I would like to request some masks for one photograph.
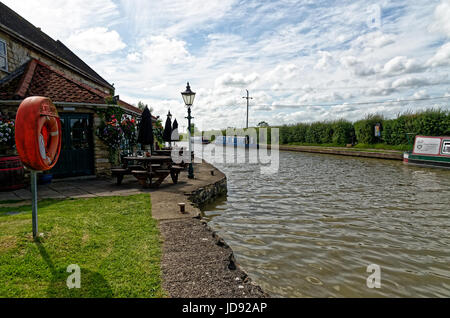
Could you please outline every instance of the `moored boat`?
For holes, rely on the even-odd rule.
[[[237,147],[254,148],[258,148],[258,144],[256,142],[253,137],[245,136],[220,136],[215,138],[215,145],[232,146]]]
[[[208,139],[202,136],[193,136],[195,137],[191,137],[191,141],[196,144],[209,144],[211,141]]]
[[[403,158],[403,162],[407,164],[435,167],[444,168],[450,168],[450,137],[442,137],[420,136],[416,136],[415,139],[413,150],[409,152],[405,152]]]

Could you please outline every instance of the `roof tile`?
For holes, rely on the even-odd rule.
[[[3,80],[0,84],[0,100],[11,100],[22,99],[31,96],[44,96],[48,97],[55,102],[65,102],[95,104],[105,104],[105,99],[108,95],[100,91],[85,84],[81,83],[54,69],[40,61],[33,59],[20,68],[20,71],[6,81]],[[141,113],[140,109],[120,100],[118,105],[134,112]]]

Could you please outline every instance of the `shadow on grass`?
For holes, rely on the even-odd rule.
[[[71,273],[66,271],[67,267],[55,266],[50,257],[50,256],[45,248],[38,239],[35,243],[43,259],[46,263],[51,273],[51,280],[50,285],[47,290],[47,296],[51,298],[111,298],[113,295],[111,288],[108,283],[101,274],[85,269],[81,268],[81,288],[75,288],[69,289],[66,283],[67,279]]]
[[[31,204],[31,202],[24,201],[24,205],[18,205],[4,206],[0,207],[0,217],[1,217],[18,214],[22,214],[29,213],[31,214],[32,209]],[[38,202],[38,209],[41,209],[63,201],[64,200],[58,199],[47,199]],[[16,204],[21,202],[22,201],[17,201]]]

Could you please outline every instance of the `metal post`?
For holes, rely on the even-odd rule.
[[[37,171],[32,170],[31,173],[31,182],[32,202],[32,225],[33,237],[35,240],[38,234],[38,225],[37,204]]]
[[[247,103],[247,107],[246,122],[246,127],[248,130],[248,123],[249,107],[249,93],[247,89],[246,92],[247,90],[247,95],[246,99]]]
[[[247,100],[247,110],[246,123],[246,127],[248,130],[248,125],[249,109],[249,100],[254,98],[250,97],[249,96],[249,91],[246,89],[247,94],[246,97],[241,97],[244,98]]]
[[[189,154],[190,158],[188,170],[188,178],[193,180],[194,176],[192,160],[192,147],[191,142],[192,144],[191,137],[192,133],[191,120],[192,119],[191,114],[191,109],[192,108],[188,107],[188,118],[187,116],[188,122],[188,127],[189,135],[188,133],[189,143]]]

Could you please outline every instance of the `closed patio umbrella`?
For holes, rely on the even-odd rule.
[[[170,143],[172,140],[171,136],[172,134],[172,125],[171,118],[172,116],[169,110],[167,117],[163,133],[163,140]]]
[[[176,118],[173,123],[172,130],[172,137],[171,135],[172,141],[179,141],[178,124]]]
[[[137,141],[143,146],[144,145],[149,145],[151,146],[151,150],[153,150],[154,137],[153,132],[152,121],[152,117],[149,109],[146,107],[143,112],[141,118],[141,120],[138,127],[138,137]]]

